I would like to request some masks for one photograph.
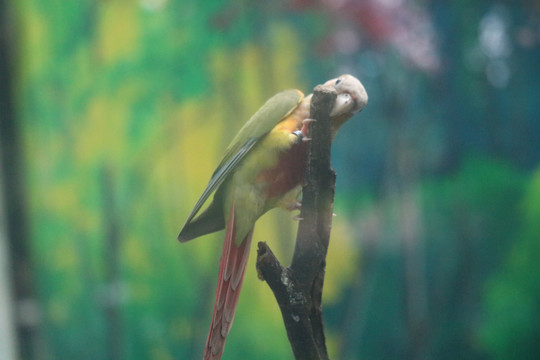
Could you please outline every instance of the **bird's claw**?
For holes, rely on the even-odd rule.
[[[305,142],[312,140],[310,139],[312,138],[308,137],[309,133],[309,124],[316,121],[317,120],[313,119],[308,118],[303,120],[301,129],[299,130],[294,131],[293,134],[297,136],[297,140],[296,143]]]
[[[307,138],[307,137],[309,133],[309,124],[313,123],[311,122],[316,122],[316,120],[315,119],[307,118],[302,121],[302,127],[300,130],[305,137]]]
[[[298,201],[289,201],[285,203],[285,208],[290,211],[299,210],[300,210],[302,203]]]

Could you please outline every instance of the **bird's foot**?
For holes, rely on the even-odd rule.
[[[301,203],[301,202],[295,199],[296,200],[290,200],[284,199],[282,202],[281,207],[289,211],[300,210],[302,204]]]
[[[313,123],[311,122],[316,122],[316,120],[315,119],[307,118],[309,119],[304,119],[302,122],[302,127],[300,130],[301,132],[304,136],[303,141],[308,141],[312,139],[308,137],[309,133],[309,124]]]
[[[316,121],[317,120],[313,119],[308,118],[303,120],[301,129],[294,132],[292,133],[297,136],[297,143],[310,141],[312,139],[308,136],[309,134],[309,124]]]

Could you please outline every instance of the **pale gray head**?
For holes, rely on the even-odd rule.
[[[333,109],[330,115],[333,116],[337,116],[345,114],[349,114],[351,115],[363,109],[366,105],[368,101],[368,96],[364,87],[360,81],[352,75],[344,74],[337,78],[328,81],[323,85],[332,85],[335,89],[337,93],[337,98]]]

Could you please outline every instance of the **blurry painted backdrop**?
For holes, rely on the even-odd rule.
[[[1,0],[1,116],[0,269],[1,329],[13,329],[20,360],[199,359],[210,319],[223,233],[180,246],[175,237],[229,141],[250,115],[273,93],[292,86],[309,92],[314,86],[341,73],[350,72],[364,81],[371,103],[338,133],[332,154],[338,174],[335,222],[328,260],[324,299],[328,343],[332,359],[539,359],[540,353],[540,5],[539,1],[353,0],[198,1],[194,0]],[[252,255],[234,326],[225,351],[225,359],[292,359],[292,355],[275,301],[266,284],[257,281]],[[267,239],[285,262],[290,258],[295,226],[290,214],[273,210],[256,228],[255,241]],[[2,348],[13,350],[11,336],[2,336]]]

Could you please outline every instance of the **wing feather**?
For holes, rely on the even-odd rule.
[[[231,159],[216,170],[212,177],[187,219],[178,238],[182,241],[182,234],[188,226],[212,193],[223,183],[234,167],[238,164],[257,142],[255,139],[249,139],[246,143]]]

